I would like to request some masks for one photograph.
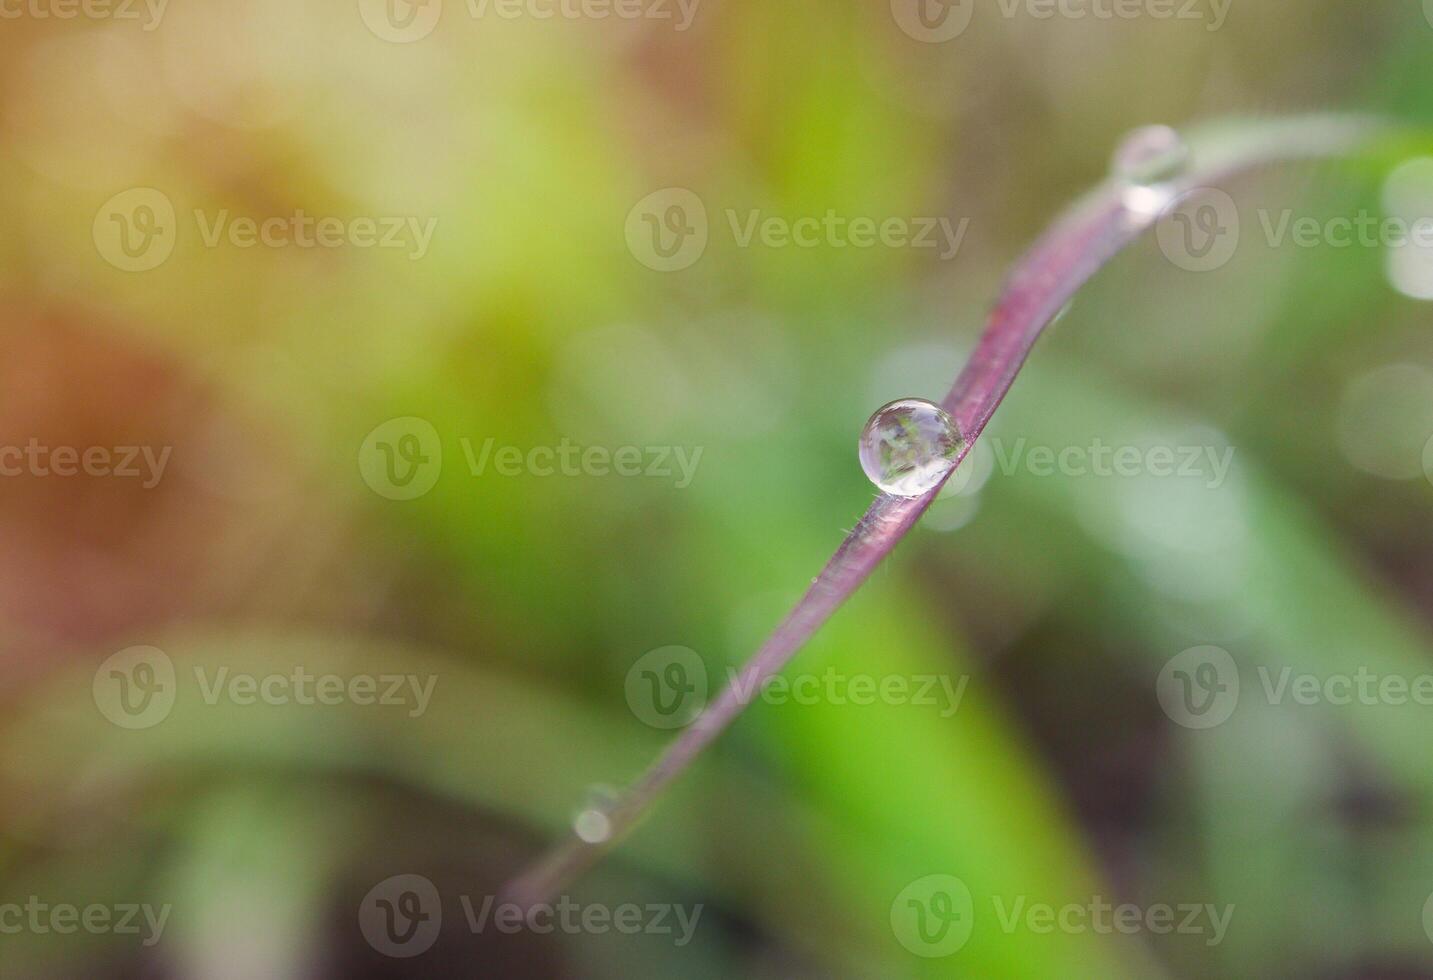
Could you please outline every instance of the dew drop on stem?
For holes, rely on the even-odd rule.
[[[938,404],[921,399],[903,399],[891,403],[878,410],[867,423],[860,438],[859,451],[861,464],[868,478],[885,493],[903,497],[919,496],[935,488],[953,469],[964,446],[964,440],[956,424]]]
[[[1142,186],[1151,186],[1169,182],[1184,174],[1190,160],[1190,150],[1181,135],[1170,126],[1154,125],[1139,128],[1126,136],[1117,149],[1112,160],[1112,171],[1119,180]]]
[[[1190,164],[1190,149],[1176,129],[1162,125],[1153,125],[1136,129],[1123,140],[1113,156],[1111,166],[1114,178],[1124,186],[1123,200],[1128,209],[1140,215],[1157,215],[1174,202],[1173,182],[1186,172]]]

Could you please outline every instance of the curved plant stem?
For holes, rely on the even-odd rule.
[[[999,406],[1044,328],[1103,265],[1152,226],[1178,200],[1193,191],[1265,163],[1347,153],[1381,128],[1367,119],[1319,116],[1227,123],[1188,135],[1192,164],[1178,179],[1154,188],[1131,187],[1112,178],[1058,218],[1015,267],[991,313],[979,344],[942,404],[965,436],[964,458]],[[916,498],[878,497],[795,607],[722,692],[606,812],[610,832],[602,841],[590,842],[573,835],[508,886],[506,898],[527,908],[558,893],[638,824],[661,793],[744,709],[739,691],[753,690],[781,671],[800,648],[853,593],[934,501],[940,487]]]

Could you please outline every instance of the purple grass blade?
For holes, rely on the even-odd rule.
[[[1190,192],[1267,163],[1346,154],[1384,128],[1372,120],[1344,116],[1317,116],[1228,123],[1191,134],[1192,159],[1184,172],[1161,185],[1138,185],[1112,178],[1062,215],[1017,263],[991,313],[977,348],[942,403],[966,439],[956,466],[975,443],[1010,388],[1041,333],[1090,278]],[[505,899],[528,908],[558,893],[633,829],[664,790],[745,708],[738,691],[754,690],[781,671],[806,642],[855,591],[937,498],[940,485],[918,498],[879,495],[795,607],[722,692],[606,812],[608,833],[593,842],[573,835],[507,887]]]

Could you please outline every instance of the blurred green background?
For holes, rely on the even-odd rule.
[[[634,777],[672,734],[641,700],[651,652],[684,647],[714,692],[798,597],[873,496],[854,453],[863,421],[889,399],[945,394],[1015,258],[1070,200],[1101,180],[1120,137],[1137,125],[1326,108],[1385,114],[1415,130],[1433,120],[1433,14],[1414,2],[906,4],[903,0],[706,0],[638,5],[181,0],[160,8],[26,0],[0,9],[0,671],[0,975],[22,977],[906,977],[1433,977],[1433,703],[1328,696],[1340,677],[1418,680],[1433,672],[1433,349],[1427,252],[1275,239],[1265,224],[1433,207],[1419,138],[1350,162],[1276,169],[1229,185],[1243,223],[1236,253],[1206,273],[1182,267],[1153,235],[1105,269],[1042,342],[955,487],[788,670],[791,677],[949,682],[959,706],[906,696],[760,698],[624,845],[565,894],[594,917],[543,934],[469,921],[595,798]],[[1102,446],[1207,450],[1228,473],[1101,475],[1028,455]],[[1197,681],[1228,713],[1208,728],[1169,694]],[[1102,903],[1134,909],[1124,929],[1090,911]],[[632,931],[598,924],[635,907]],[[1278,678],[1314,678],[1298,700]],[[886,231],[862,245],[854,218]],[[677,911],[701,915],[683,942]]]

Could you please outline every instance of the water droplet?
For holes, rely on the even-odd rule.
[[[574,830],[578,837],[585,842],[594,844],[606,841],[610,835],[611,829],[610,821],[606,814],[599,810],[589,809],[579,813],[574,821]]]
[[[589,793],[586,805],[576,815],[573,820],[573,829],[578,838],[589,844],[600,844],[606,842],[612,835],[611,811],[617,799],[616,791],[609,787],[599,786],[592,789]]]
[[[1153,125],[1137,129],[1126,137],[1115,152],[1111,166],[1116,177],[1131,184],[1147,187],[1169,182],[1177,178],[1186,170],[1190,157],[1189,148],[1178,132],[1169,126]]]
[[[910,497],[920,496],[937,486],[952,470],[964,446],[964,439],[952,419],[940,406],[922,399],[902,399],[884,406],[873,415],[862,432],[859,447],[861,465],[869,479],[884,492],[897,496]]]
[[[1433,220],[1433,159],[1422,157],[1403,163],[1387,178],[1383,191],[1384,210],[1388,217],[1405,223],[1410,233],[1396,242],[1385,241],[1386,272],[1391,285],[1410,299],[1433,300],[1433,250],[1428,233]]]
[[[1190,155],[1188,147],[1178,132],[1168,126],[1154,125],[1137,129],[1126,137],[1114,154],[1112,168],[1115,177],[1124,184],[1123,204],[1142,220],[1162,214],[1175,200],[1174,180],[1186,170]]]

